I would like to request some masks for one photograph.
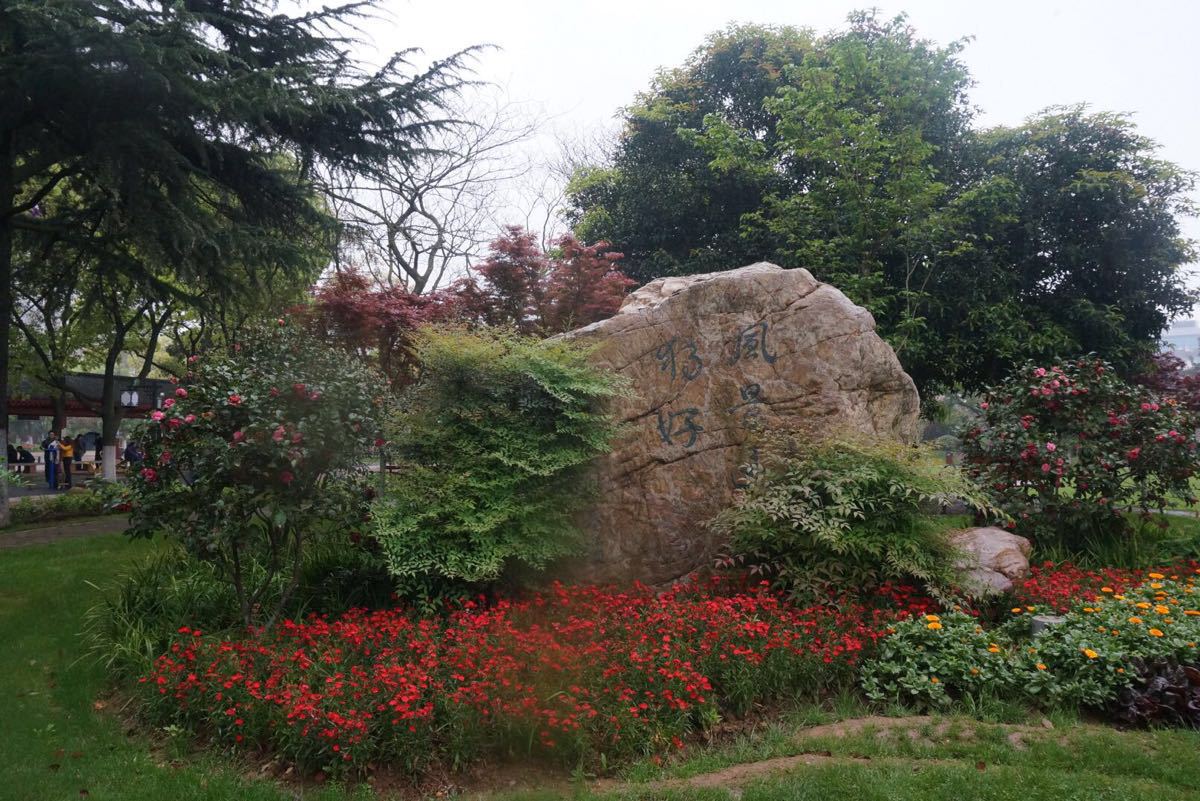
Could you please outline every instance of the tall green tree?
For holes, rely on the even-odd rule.
[[[1094,350],[1132,369],[1151,350],[1168,318],[1189,308],[1193,298],[1185,287],[1181,268],[1195,257],[1192,244],[1181,236],[1178,218],[1193,211],[1187,200],[1195,176],[1156,157],[1155,146],[1119,114],[1091,114],[1081,107],[1047,110],[1015,128],[976,131],[969,97],[970,75],[961,59],[962,41],[941,47],[920,38],[903,18],[884,21],[872,13],[855,13],[845,29],[817,39],[786,29],[742,27],[713,36],[682,69],[662,75],[626,114],[626,126],[610,165],[580,172],[571,186],[577,233],[607,240],[627,255],[626,270],[639,279],[736,267],[762,258],[810,270],[868,308],[925,395],[942,388],[976,389],[999,378],[1015,363]],[[735,81],[749,69],[761,76],[759,81]],[[732,101],[731,84],[747,93]]]
[[[264,0],[185,0],[169,3],[146,0],[0,0],[0,419],[7,428],[8,351],[14,256],[48,235],[86,254],[98,269],[123,276],[145,292],[197,302],[230,292],[229,263],[304,267],[311,262],[308,241],[313,230],[332,223],[324,208],[312,202],[312,175],[316,169],[378,175],[419,153],[424,135],[444,124],[440,101],[457,87],[461,54],[414,73],[401,52],[377,70],[365,68],[348,54],[353,25],[371,10],[368,2],[289,13]],[[66,181],[84,203],[49,214],[42,202]],[[94,230],[79,223],[98,216],[102,223]],[[113,442],[105,443],[110,464]],[[8,512],[0,504],[0,524]]]

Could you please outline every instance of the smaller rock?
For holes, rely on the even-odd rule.
[[[1045,631],[1054,626],[1061,625],[1066,622],[1066,618],[1062,616],[1052,615],[1036,615],[1031,618],[1031,634],[1035,636]]]
[[[1031,551],[1031,544],[1028,539],[995,527],[980,527],[963,530],[949,536],[950,545],[960,552],[961,558],[957,566],[963,573],[963,588],[970,595],[974,597],[1006,593],[1012,589],[1014,580],[1023,578],[1029,574],[1029,564],[1028,557]]]
[[[1011,591],[1013,585],[1011,580],[999,572],[978,568],[974,568],[965,571],[961,576],[962,588],[969,597],[976,598],[1003,594]]]

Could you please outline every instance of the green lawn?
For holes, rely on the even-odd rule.
[[[102,584],[132,560],[143,557],[155,546],[145,543],[131,543],[122,536],[103,536],[27,548],[0,550],[0,748],[0,800],[45,801],[56,799],[183,801],[190,799],[245,799],[249,801],[274,801],[296,797],[269,783],[246,781],[215,758],[193,758],[178,769],[169,765],[166,755],[156,755],[144,737],[127,737],[118,716],[110,709],[98,712],[93,705],[104,702],[107,686],[103,670],[81,657],[83,647],[79,635],[84,610],[95,604],[100,596],[92,584]],[[343,799],[347,795],[331,790],[304,793],[304,799]]]
[[[755,800],[852,798],[856,801],[959,799],[1042,801],[1148,798],[1165,801],[1200,798],[1200,734],[1189,732],[1125,733],[1055,717],[1055,729],[1043,729],[1037,717],[1017,727],[958,718],[905,723],[889,735],[869,728],[840,738],[810,736],[809,725],[863,713],[851,699],[844,699],[830,709],[800,712],[720,746],[692,749],[661,766],[648,761],[629,767],[618,780],[584,786],[560,782],[552,789],[517,791],[502,797],[517,801],[571,797],[585,799],[732,799]],[[0,771],[0,799],[119,799],[123,801],[204,799],[341,801],[372,797],[365,785],[349,791],[334,787],[299,789],[244,778],[225,755],[196,753],[177,759],[142,734],[129,734],[112,707],[104,672],[81,656],[80,628],[83,612],[100,597],[95,587],[156,546],[105,536],[0,552]]]

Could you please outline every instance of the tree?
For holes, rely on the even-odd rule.
[[[459,300],[449,292],[420,294],[400,286],[379,285],[370,277],[353,269],[335,273],[327,282],[315,287],[310,303],[298,307],[292,311],[302,318],[309,330],[330,344],[354,355],[356,359],[373,365],[388,381],[394,390],[402,389],[414,380],[419,366],[415,350],[415,337],[418,327],[425,324],[452,321],[459,316]]]
[[[538,245],[536,235],[517,226],[510,226],[505,235],[492,242],[488,258],[474,269],[480,280],[472,278],[459,282],[449,290],[456,299],[460,313],[466,320],[478,323],[511,327],[523,333],[546,335],[565,331],[609,317],[617,311],[625,294],[635,282],[623,274],[617,264],[623,255],[609,250],[606,241],[586,246],[570,235],[558,238],[551,253],[544,253]]]
[[[817,39],[787,29],[735,28],[713,37],[683,69],[667,74],[632,108],[612,165],[578,173],[573,184],[577,234],[608,239],[629,256],[629,272],[642,280],[661,274],[726,269],[764,258],[811,271],[872,311],[879,328],[927,397],[943,389],[977,391],[1024,361],[1094,351],[1132,373],[1139,368],[1169,318],[1188,309],[1195,298],[1184,286],[1181,268],[1195,256],[1193,245],[1182,237],[1177,220],[1194,210],[1187,200],[1196,176],[1156,157],[1155,146],[1120,115],[1088,113],[1082,106],[1047,110],[1015,128],[973,131],[969,73],[960,60],[961,41],[942,48],[919,38],[902,17],[884,23],[872,13],[856,13],[845,30]]]
[[[736,26],[712,35],[681,68],[660,73],[648,90],[624,114],[624,128],[610,163],[578,169],[569,185],[570,216],[576,236],[586,241],[607,240],[628,256],[627,273],[641,284],[661,275],[687,274],[750,264],[762,252],[740,235],[741,217],[760,208],[776,182],[770,171],[745,172],[717,169],[701,144],[680,132],[702,130],[706,115],[717,115],[770,151],[777,139],[775,114],[763,108],[763,99],[773,97],[785,80],[785,69],[814,47],[812,32],[789,27]]]
[[[453,277],[477,259],[499,227],[493,218],[504,202],[501,187],[523,175],[527,167],[515,158],[514,148],[533,134],[536,123],[521,118],[521,110],[511,105],[484,111],[462,104],[450,113],[460,120],[437,133],[411,162],[399,164],[381,178],[361,176],[327,187],[332,209],[341,224],[335,271],[349,268],[369,274],[382,285],[403,287],[417,294],[436,291],[446,277]]]
[[[51,235],[87,255],[98,270],[123,275],[157,298],[184,298],[193,303],[230,292],[227,265],[236,260],[250,268],[267,263],[289,269],[308,264],[308,235],[331,224],[327,210],[312,202],[312,175],[316,169],[383,175],[390,165],[411,161],[425,135],[439,127],[439,104],[457,85],[458,56],[410,76],[402,53],[370,72],[353,60],[346,49],[347,27],[370,8],[360,3],[295,14],[281,13],[267,0],[232,3],[196,0],[165,4],[134,0],[1,0],[0,5],[0,419],[7,428],[8,347],[13,304],[11,289],[14,253],[36,249],[39,238]],[[61,185],[68,185],[82,203],[63,204],[61,214],[45,214],[39,204]],[[113,442],[105,442],[106,473],[115,463]],[[0,499],[0,524],[7,520],[7,501]],[[96,230],[79,225],[82,219],[99,219]]]

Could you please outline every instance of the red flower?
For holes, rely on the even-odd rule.
[[[291,471],[285,470],[280,473],[280,479],[283,484],[289,485],[293,482],[295,478],[294,474]]]
[[[239,394],[231,394],[228,398],[228,404],[234,406],[240,405],[243,399]]]
[[[243,431],[237,429],[232,435],[232,442],[236,444],[244,441],[245,435]]]
[[[146,482],[153,483],[157,481],[158,477],[157,471],[149,466],[141,470],[139,474]]]
[[[179,398],[188,398],[188,390],[183,387],[178,387],[175,391],[175,395]]]

